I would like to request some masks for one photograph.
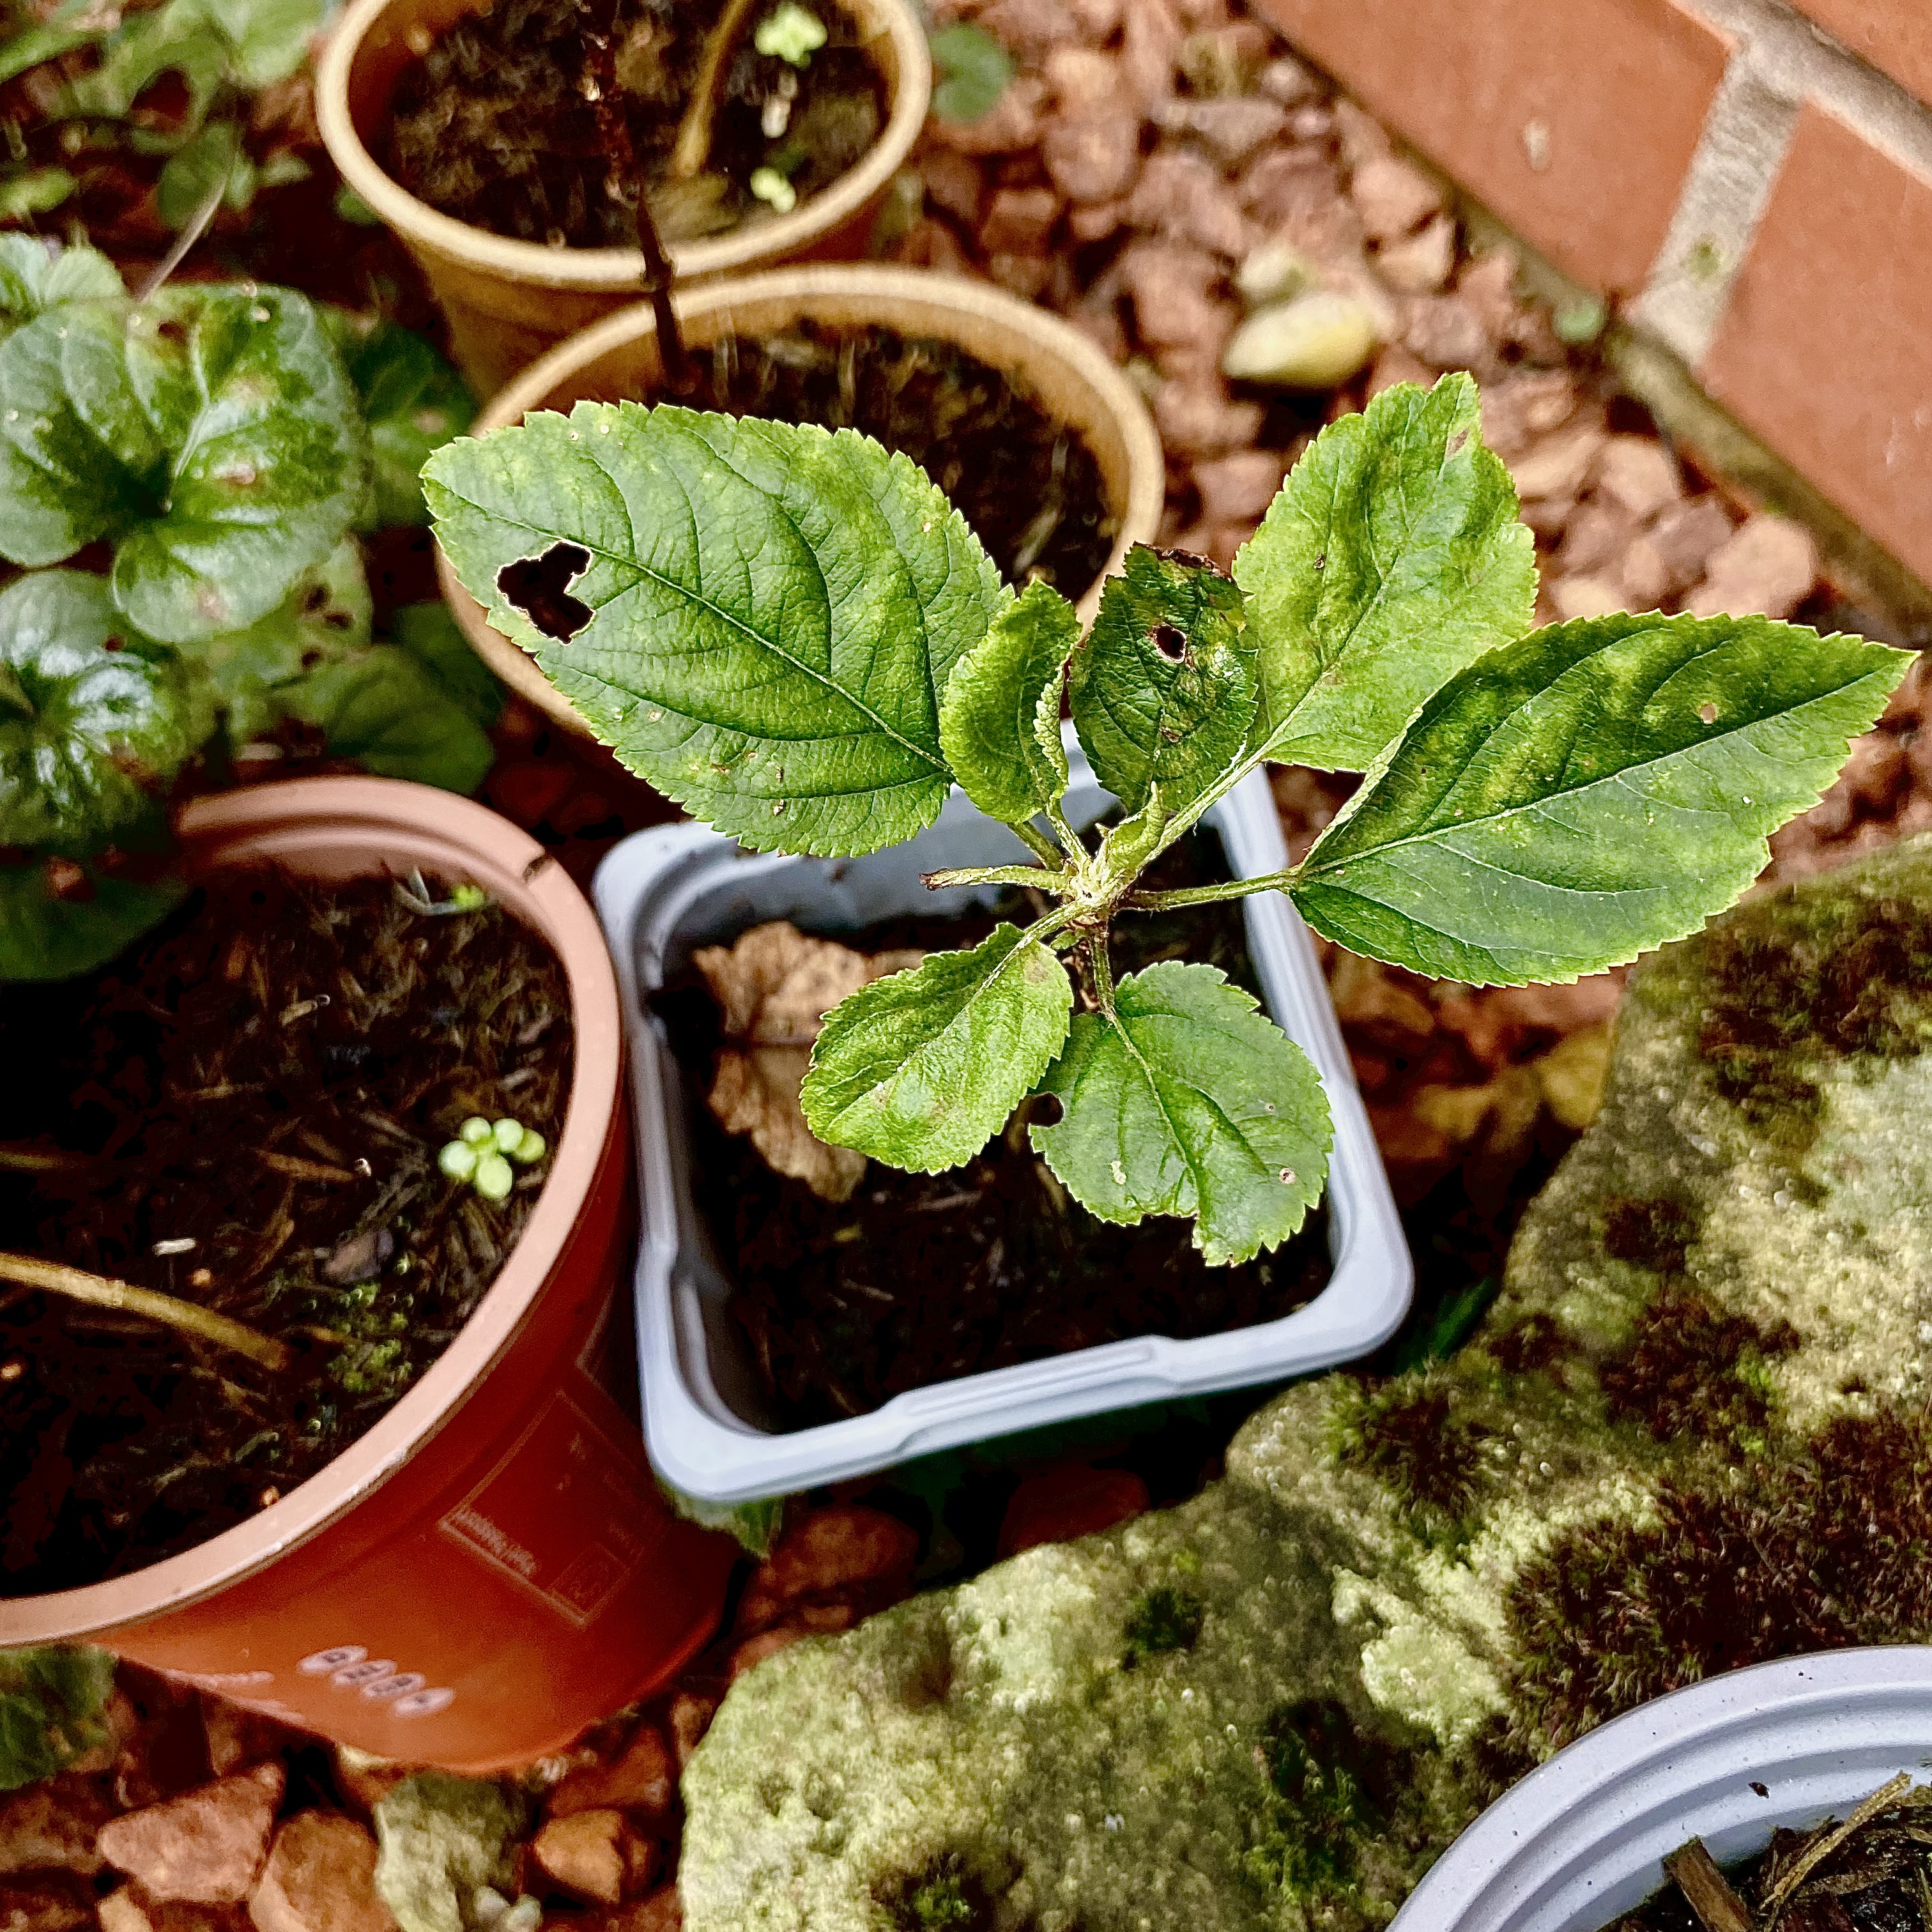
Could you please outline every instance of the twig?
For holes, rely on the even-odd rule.
[[[628,181],[634,185],[634,230],[644,266],[639,286],[652,308],[659,357],[666,386],[674,395],[687,396],[694,386],[692,368],[672,299],[674,274],[657,230],[628,129],[619,104],[620,85],[616,74],[616,19],[620,0],[612,0],[603,22],[586,26],[585,38],[591,62],[590,90],[614,190]]]
[[[10,1252],[0,1252],[0,1279],[62,1295],[88,1304],[128,1312],[160,1323],[248,1357],[272,1371],[280,1372],[289,1364],[290,1352],[284,1345],[236,1321],[190,1302],[59,1264]]]
[[[1664,1870],[1676,1883],[1706,1932],[1754,1932],[1752,1916],[1714,1863],[1701,1839],[1695,1838],[1662,1860]]]
[[[361,1177],[342,1167],[274,1152],[262,1150],[259,1156],[265,1166],[289,1178],[333,1184],[352,1183]]]
[[[1766,1932],[1771,1932],[1786,1904],[1809,1874],[1872,1818],[1888,1809],[1912,1789],[1911,1774],[1901,1772],[1857,1805],[1842,1825],[1828,1832],[1818,1834],[1798,1854],[1790,1869],[1781,1875],[1763,1901]]]
[[[144,304],[160,291],[202,236],[219,210],[226,196],[239,152],[238,145],[236,156],[231,158],[228,167],[180,232],[172,246],[136,294],[135,302],[137,308]]]
[[[38,1148],[26,1143],[0,1144],[0,1168],[26,1172],[52,1172],[90,1164],[87,1156],[55,1148]]]
[[[704,44],[690,99],[680,123],[667,172],[673,179],[687,180],[703,172],[710,158],[721,90],[729,60],[754,10],[757,0],[730,0]]]

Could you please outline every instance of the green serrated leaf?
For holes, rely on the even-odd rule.
[[[1064,795],[1070,776],[1059,723],[1064,669],[1080,638],[1080,622],[1073,606],[1048,586],[1036,582],[997,616],[983,639],[957,662],[945,691],[940,714],[941,746],[960,784],[980,810],[1007,824],[1021,824]],[[1042,729],[1042,718],[1050,710],[1051,729]]]
[[[75,176],[58,166],[17,168],[10,166],[0,171],[0,220],[24,221],[62,206],[76,190],[80,184]]]
[[[1436,976],[1480,984],[1571,980],[1692,932],[1744,891],[1767,861],[1766,834],[1816,801],[1838,773],[1850,738],[1870,728],[1911,660],[1911,653],[1756,617],[1661,617],[1652,614],[1580,620],[1532,634],[1478,662],[1435,696],[1310,854],[1293,897],[1312,926],[1350,950]]]
[[[86,856],[154,818],[158,792],[196,747],[192,707],[183,679],[170,658],[134,634],[115,606],[103,578],[58,569],[26,575],[0,592],[0,844]]]
[[[918,968],[878,980],[850,995],[826,1015],[800,1095],[808,1124],[828,1144],[852,1147],[898,1168],[936,1173],[976,1154],[1040,1078],[1066,1039],[1072,993],[1065,967],[1046,946],[1004,922],[971,950],[932,954]]]
[[[424,464],[435,450],[467,430],[476,414],[476,401],[460,377],[422,337],[386,322],[330,308],[322,312],[336,338],[369,426],[374,464],[374,496],[366,528],[420,524],[429,520],[419,477]]]
[[[356,760],[372,772],[466,794],[475,791],[494,763],[494,749],[484,730],[412,653],[398,647],[377,646],[316,668],[276,694],[284,712],[324,730],[332,754]]]
[[[0,338],[53,308],[76,302],[119,299],[124,292],[121,277],[108,257],[85,245],[58,246],[35,236],[12,232],[0,236]]]
[[[910,461],[854,433],[695,414],[679,408],[580,403],[568,418],[545,412],[479,440],[458,439],[430,457],[423,479],[440,539],[460,579],[485,608],[493,626],[532,652],[544,673],[628,766],[694,812],[755,848],[832,856],[870,851],[910,836],[937,817],[952,784],[939,735],[940,699],[955,666],[1010,600],[989,559],[940,493]],[[591,616],[567,641],[542,632],[502,586],[506,572],[559,548],[575,568],[567,587]]]
[[[250,626],[181,647],[182,659],[204,680],[209,701],[223,713],[227,737],[235,748],[268,734],[290,710],[281,699],[282,691],[322,665],[335,664],[366,650],[370,643],[372,603],[361,553],[353,539],[346,539],[322,566],[303,574],[284,603]]]
[[[1131,813],[1139,809],[1156,782],[1171,812],[1195,800],[1242,751],[1255,710],[1257,688],[1240,592],[1233,582],[1205,562],[1138,544],[1129,553],[1123,573],[1107,580],[1094,628],[1072,660],[1070,703],[1076,730],[1100,778]]]
[[[290,290],[218,284],[167,288],[138,309],[125,301],[76,303],[42,315],[0,343],[0,387],[10,405],[0,425],[0,554],[23,565],[56,562],[102,536],[118,540],[111,582],[122,613],[149,637],[184,644],[249,625],[280,604],[302,572],[322,562],[341,539],[369,487],[368,435],[347,376],[308,300]]]
[[[57,1774],[106,1736],[100,1714],[114,1687],[115,1659],[98,1649],[39,1647],[0,1651],[0,1791],[11,1791]]]
[[[1443,376],[1430,391],[1398,384],[1323,430],[1298,464],[1255,536],[1235,556],[1234,574],[1249,600],[1248,636],[1258,660],[1262,692],[1250,742],[1274,760],[1328,769],[1363,770],[1394,737],[1429,694],[1483,652],[1521,634],[1532,622],[1537,581],[1532,534],[1516,520],[1517,498],[1508,470],[1480,442],[1480,400],[1474,380],[1460,373]]]
[[[969,22],[956,22],[928,32],[928,44],[938,77],[932,98],[932,112],[944,118],[966,122],[981,119],[995,106],[1013,76],[1013,61],[999,41],[984,28]]]
[[[1030,1129],[1033,1144],[1074,1196],[1101,1220],[1131,1224],[1151,1214],[1198,1216],[1192,1241],[1210,1265],[1242,1262],[1296,1233],[1323,1187],[1333,1130],[1321,1080],[1304,1053],[1216,968],[1165,961],[1118,982],[1112,1012],[1083,1013],[1074,1019],[1066,1049],[1039,1088],[1060,1100],[1065,1112],[1058,1124]]]
[[[155,208],[165,224],[178,231],[197,218],[207,203],[218,196],[232,206],[245,206],[252,194],[253,168],[242,153],[240,130],[232,122],[218,121],[208,123],[167,161],[156,184]]]
[[[471,648],[445,604],[437,602],[399,607],[390,615],[389,632],[394,642],[418,658],[450,699],[485,730],[494,726],[502,713],[506,696],[502,686]]]
[[[0,981],[49,982],[93,971],[113,958],[166,916],[186,893],[186,886],[178,880],[142,880],[106,875],[92,866],[83,866],[86,880],[79,896],[55,897],[42,863],[0,866]]]
[[[760,1562],[769,1556],[782,1529],[788,1498],[781,1496],[734,1504],[710,1502],[680,1491],[659,1478],[657,1484],[679,1516],[706,1528],[733,1536],[748,1555]]]

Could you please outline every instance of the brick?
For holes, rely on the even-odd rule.
[[[1662,242],[1730,50],[1726,36],[1670,0],[1257,0],[1258,11],[1573,278],[1603,290],[1635,293]]]
[[[1929,103],[1932,101],[1932,15],[1922,0],[1796,0],[1799,9],[1848,48]]]
[[[1921,577],[1932,576],[1932,342],[1924,320],[1932,311],[1932,181],[1897,162],[1815,102],[1806,104],[1760,228],[1700,372],[1708,391]]]

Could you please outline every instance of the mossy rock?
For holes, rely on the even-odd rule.
[[[1297,1386],[1253,1417],[1231,1448],[1226,1476],[1192,1502],[1076,1544],[1034,1550],[966,1584],[775,1656],[736,1685],[688,1771],[682,1884],[688,1932],[1346,1932],[1386,1924],[1422,1871],[1495,1792],[1582,1731],[1647,1697],[1734,1665],[1824,1646],[1932,1640],[1932,839],[1744,908],[1634,974],[1619,1016],[1604,1110],[1526,1219],[1485,1327],[1450,1364],[1379,1383],[1342,1372]]]

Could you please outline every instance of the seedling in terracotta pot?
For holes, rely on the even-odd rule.
[[[1324,1188],[1330,1128],[1321,1082],[1302,1052],[1215,968],[1174,958],[1117,979],[1108,934],[1138,914],[1282,890],[1316,931],[1358,953],[1475,985],[1569,982],[1688,933],[1738,897],[1763,866],[1768,833],[1816,800],[1905,670],[1910,654],[1756,616],[1606,616],[1533,630],[1534,552],[1505,470],[1481,442],[1475,385],[1452,375],[1428,392],[1400,386],[1322,433],[1227,574],[1185,554],[1136,549],[1084,638],[1072,606],[1042,584],[1014,596],[945,497],[909,463],[859,436],[626,405],[585,404],[439,451],[424,471],[439,536],[460,579],[634,771],[752,849],[835,856],[878,850],[932,824],[954,784],[1015,832],[1016,863],[932,874],[928,884],[1022,887],[1037,896],[1038,916],[855,991],[826,1017],[802,1091],[818,1138],[901,1168],[935,1173],[967,1160],[1030,1103],[1030,1140],[1070,1196],[1105,1221],[1184,1216],[1206,1261],[1238,1263],[1292,1235]],[[1300,864],[1262,878],[1159,892],[1141,876],[1251,770],[1271,762],[1363,772],[1362,787]],[[1062,706],[1124,816],[1096,838],[1067,821]],[[514,595],[539,568],[556,592],[535,616]]]

